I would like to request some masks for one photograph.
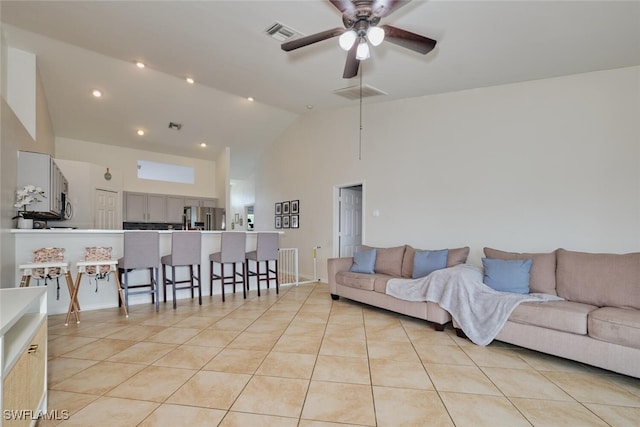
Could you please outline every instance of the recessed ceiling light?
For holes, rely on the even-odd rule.
[[[200,147],[204,147],[203,148],[207,147],[207,144],[203,142],[201,144],[200,142]]]
[[[145,68],[145,64],[143,62],[139,61],[137,61],[136,64],[137,67],[143,69],[141,68]]]
[[[308,108],[309,110],[314,108],[314,106],[309,104],[309,105],[306,106],[307,110]]]
[[[194,84],[194,79],[190,77],[187,77],[186,80],[186,82],[190,84]]]
[[[143,136],[145,134],[144,130],[140,129],[138,131],[137,129],[137,133],[139,136]]]
[[[254,100],[254,98],[252,97],[248,97],[247,100],[251,102],[255,101]]]
[[[93,90],[92,91],[92,95],[97,98],[100,98],[102,96],[102,92],[100,90],[96,89],[95,89]]]

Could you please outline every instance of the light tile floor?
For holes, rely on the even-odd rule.
[[[265,290],[259,299],[254,291],[244,301],[241,293],[229,296],[224,304],[218,296],[204,298],[202,307],[192,299],[180,300],[176,311],[164,303],[157,314],[151,304],[132,306],[128,320],[116,309],[81,312],[81,323],[64,326],[64,315],[49,316],[49,410],[69,411],[71,418],[64,421],[39,421],[40,426],[189,426],[403,426],[637,426],[640,419],[640,380],[497,342],[482,348],[456,336],[451,328],[437,333],[429,323],[346,300],[332,301],[325,283],[283,287],[277,296],[274,289]]]

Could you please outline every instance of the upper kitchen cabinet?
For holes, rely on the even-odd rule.
[[[198,207],[217,207],[217,199],[213,198],[202,198],[184,197],[185,205],[183,206]]]
[[[140,193],[128,192],[124,192],[124,221],[135,222],[166,222],[166,195]]]
[[[18,151],[18,177],[17,182],[19,190],[23,188],[27,185],[31,185],[42,188],[45,196],[41,201],[32,203],[28,206],[28,210],[34,214],[30,215],[37,218],[50,219],[61,219],[65,217],[66,200],[68,200],[69,190],[68,182],[51,156],[47,154],[24,151]]]

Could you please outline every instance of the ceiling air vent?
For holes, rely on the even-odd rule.
[[[275,39],[281,42],[285,41],[295,36],[301,35],[300,33],[278,22],[276,22],[265,30],[265,33]]]
[[[356,100],[360,98],[360,87],[361,86],[357,85],[335,90],[334,91],[335,94],[346,98],[352,100]],[[362,87],[362,96],[363,98],[381,95],[388,95],[388,93],[369,85],[365,84]]]

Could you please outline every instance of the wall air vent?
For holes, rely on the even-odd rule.
[[[351,100],[356,100],[360,98],[360,85],[356,85],[340,89],[334,90],[334,94],[344,97]],[[363,98],[381,95],[388,95],[388,93],[369,85],[365,84],[362,87],[362,96]]]
[[[295,36],[300,36],[300,33],[278,22],[276,22],[266,29],[265,32],[266,34],[280,42],[283,42]]]

